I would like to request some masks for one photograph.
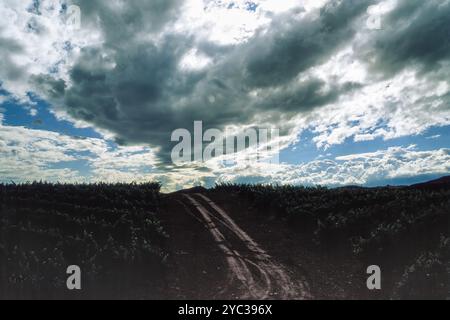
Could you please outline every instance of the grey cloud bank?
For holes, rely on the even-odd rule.
[[[296,9],[275,17],[267,30],[257,32],[248,42],[230,47],[210,46],[206,54],[215,62],[205,70],[191,72],[180,70],[179,63],[183,56],[198,43],[205,47],[205,40],[196,38],[195,34],[187,35],[165,32],[155,41],[141,36],[146,32],[154,32],[173,20],[179,2],[171,2],[163,6],[154,5],[153,10],[138,10],[139,6],[133,2],[117,12],[94,2],[86,6],[80,3],[83,12],[87,12],[89,21],[101,21],[98,25],[104,35],[104,41],[101,46],[83,48],[79,60],[70,71],[70,85],[66,84],[62,93],[62,82],[51,81],[41,77],[38,82],[45,81],[48,89],[45,95],[61,100],[58,104],[71,116],[112,132],[116,135],[118,142],[126,144],[147,143],[160,148],[160,158],[166,159],[172,146],[169,142],[170,132],[177,128],[190,128],[194,120],[203,120],[208,126],[221,129],[228,125],[238,125],[251,124],[257,117],[283,127],[282,123],[276,123],[288,113],[301,113],[336,101],[342,93],[346,93],[362,85],[354,83],[329,83],[311,76],[300,82],[294,80],[311,68],[325,62],[336,50],[350,41],[356,32],[354,20],[364,14],[371,1],[360,1],[356,3],[344,2],[331,2],[321,9],[318,16],[312,14],[299,17]],[[145,25],[144,21],[152,21],[156,14],[159,18],[156,25]],[[259,91],[256,97],[249,93]]]
[[[42,64],[43,68],[17,62],[20,55],[30,55],[29,43],[13,35],[6,26],[0,26],[0,77],[6,89],[36,92],[52,104],[56,114],[111,134],[120,145],[147,145],[152,147],[162,168],[171,164],[170,154],[174,144],[170,140],[172,130],[180,128],[192,129],[193,121],[202,120],[206,128],[217,128],[221,130],[230,125],[241,127],[248,125],[280,128],[282,134],[293,141],[299,132],[313,125],[323,145],[339,143],[347,137],[358,135],[359,139],[370,139],[375,136],[396,137],[436,125],[450,124],[449,96],[450,58],[450,1],[431,0],[427,1],[411,0],[385,1],[377,0],[346,1],[330,0],[318,9],[304,10],[300,6],[278,13],[259,11],[252,13],[270,21],[257,27],[245,40],[225,44],[212,40],[199,31],[209,28],[208,23],[188,24],[182,18],[192,0],[154,0],[148,1],[70,1],[81,8],[83,29],[58,47],[58,55]],[[53,30],[43,18],[45,1],[35,1],[35,8],[27,12],[27,18],[35,20],[34,28],[25,32],[35,40],[51,38]],[[406,72],[412,81],[381,101],[375,101],[363,91],[388,81],[401,84]],[[387,128],[374,128],[368,133],[347,123],[355,104],[361,111],[360,123],[386,122]],[[367,28],[369,6],[390,6],[394,8],[381,16],[381,31]],[[194,68],[184,68],[182,62],[190,52],[195,52]],[[419,86],[433,88],[425,96],[415,97],[413,90]],[[410,128],[398,128],[398,120],[411,116]],[[58,72],[50,72],[57,62]],[[7,0],[4,7],[15,6]]]

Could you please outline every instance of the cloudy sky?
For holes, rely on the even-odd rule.
[[[355,184],[368,186],[412,183],[450,174],[450,0],[167,0],[129,1],[122,0],[0,0],[0,182],[41,180],[71,182],[160,180],[168,190],[200,184],[210,186],[217,182],[246,182],[338,185]],[[174,145],[170,140],[172,131],[181,127],[191,131],[195,120],[203,121],[205,127],[238,130],[250,127],[279,129],[280,164],[238,162],[232,165],[216,160],[179,167],[173,165],[169,156]]]

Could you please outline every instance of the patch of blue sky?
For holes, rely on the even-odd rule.
[[[249,11],[255,12],[259,5],[251,1],[247,1],[249,2],[246,2],[246,10]]]
[[[80,176],[86,178],[90,177],[92,173],[92,169],[89,161],[87,160],[82,159],[80,160],[66,161],[62,161],[54,163],[49,163],[45,166],[49,169],[71,169],[69,170],[77,171]]]
[[[154,173],[156,172],[155,168],[153,166],[147,165],[148,166],[143,166],[140,168],[140,172],[143,174],[147,174]]]
[[[259,5],[251,1],[247,1],[246,3],[245,1],[245,10],[253,12],[255,12]],[[228,4],[227,9],[232,9],[236,7],[236,3],[232,2]]]
[[[299,137],[299,141],[295,144],[285,149],[280,152],[280,162],[284,163],[293,164],[298,164],[310,162],[316,160],[323,152],[318,150],[312,139],[315,135],[309,130],[302,133]]]
[[[65,135],[88,138],[101,138],[103,137],[92,128],[76,128],[71,122],[57,119],[53,113],[50,110],[49,104],[44,101],[39,99],[34,96],[30,95],[33,105],[31,106],[26,106],[19,104],[12,99],[0,104],[0,107],[4,116],[3,124],[10,126],[19,126],[31,129],[41,130],[55,132]],[[33,116],[30,112],[30,108],[36,110],[37,114]],[[0,90],[0,94],[5,95],[9,97],[8,93]]]
[[[354,154],[371,153],[381,150],[385,150],[392,147],[407,147],[412,145],[416,145],[416,150],[421,151],[428,151],[446,148],[450,148],[450,126],[433,127],[418,135],[413,135],[386,140],[379,138],[369,141],[363,141],[355,142],[353,137],[349,138],[342,144],[333,145],[327,149],[318,149],[313,139],[316,135],[310,130],[305,131],[300,137],[299,142],[280,152],[280,161],[285,163],[294,164],[298,164],[305,163],[319,159],[334,159],[337,157]]]
[[[118,172],[127,173],[136,175],[136,178],[139,178],[138,177],[146,174],[155,173],[155,169],[152,166],[148,165],[144,165],[140,166],[136,166],[128,167],[126,166],[113,168]]]

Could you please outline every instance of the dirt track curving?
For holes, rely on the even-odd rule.
[[[211,235],[213,240],[224,256],[227,267],[226,282],[222,288],[221,293],[233,292],[234,298],[245,299],[308,299],[310,296],[307,284],[302,281],[294,280],[283,266],[276,262],[241,228],[234,221],[229,214],[204,194],[198,193],[194,194],[184,194],[180,200],[186,209],[189,206],[195,208],[194,212],[188,212],[202,222]]]

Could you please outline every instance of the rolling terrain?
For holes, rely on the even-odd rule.
[[[337,189],[246,185],[219,185],[212,189],[196,188],[169,194],[159,193],[159,184],[80,185],[46,184],[0,185],[0,298],[39,299],[103,299],[340,299],[444,299],[449,297],[449,241],[450,187],[444,178],[434,182],[417,186],[393,188],[341,188]],[[83,290],[69,292],[65,285],[67,265],[79,265],[83,271]],[[371,265],[379,265],[382,271],[382,290],[371,291],[366,288],[367,268]]]

